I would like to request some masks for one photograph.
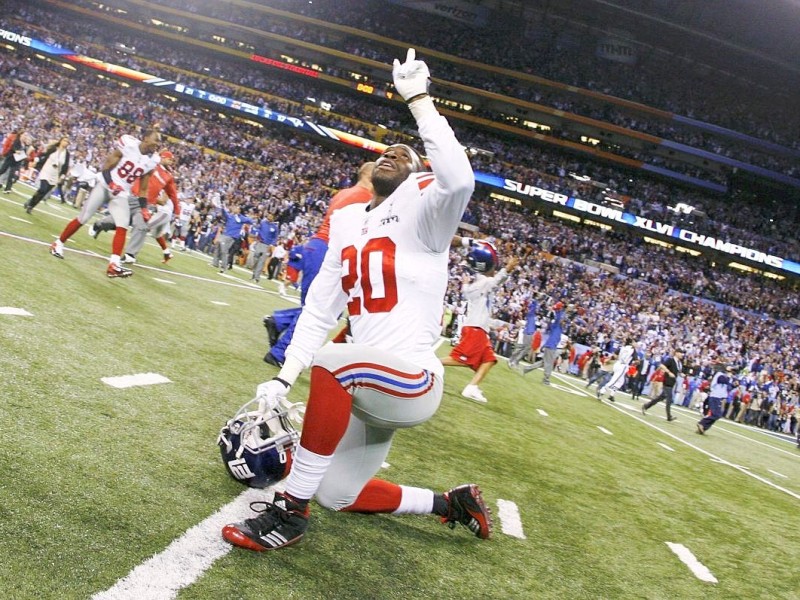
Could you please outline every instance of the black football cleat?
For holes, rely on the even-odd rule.
[[[251,509],[256,510],[255,505],[265,505],[258,516],[239,523],[229,524],[222,528],[222,536],[228,542],[236,546],[258,552],[283,548],[299,541],[303,536],[308,527],[310,513],[308,505],[303,506],[291,500],[284,494],[276,492],[273,502],[257,502],[251,503]]]
[[[456,523],[462,524],[475,534],[479,539],[488,539],[492,531],[492,524],[491,513],[484,501],[479,487],[474,484],[466,484],[453,488],[444,494],[448,504],[448,514],[440,519],[454,529]]]

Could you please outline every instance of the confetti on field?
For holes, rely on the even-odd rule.
[[[230,306],[228,303],[219,301],[211,301],[211,303],[216,305],[223,306]]]
[[[121,389],[131,387],[152,385],[166,383],[171,383],[169,379],[156,373],[142,373],[138,374],[114,377],[107,377],[101,378],[101,381],[112,387]]]
[[[663,443],[659,442],[657,442],[657,444],[666,450],[672,452],[676,451],[675,450],[667,445]]]
[[[613,435],[613,433],[605,428],[601,426],[596,427],[602,432],[607,435]]]
[[[548,416],[548,413],[545,411],[541,409],[537,409],[537,411],[541,416],[546,417]]]
[[[20,308],[12,307],[0,307],[0,315],[23,316],[33,316],[32,313]]]
[[[154,281],[161,283],[173,285],[176,285],[176,282],[168,280],[158,278],[154,278]]]

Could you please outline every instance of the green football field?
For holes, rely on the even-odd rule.
[[[297,305],[279,296],[273,281],[251,286],[243,268],[220,276],[203,255],[180,253],[167,265],[160,265],[160,250],[149,241],[130,280],[110,280],[104,275],[111,235],[94,240],[81,230],[68,242],[65,261],[50,257],[47,248],[76,210],[50,200],[28,216],[21,207],[29,189],[18,185],[20,193],[0,194],[0,422],[0,596],[11,599],[127,598],[132,599],[286,598],[291,599],[643,598],[650,599],[800,598],[800,453],[792,441],[722,420],[702,438],[694,432],[698,414],[677,408],[678,422],[666,423],[661,405],[644,417],[625,394],[614,404],[599,401],[574,378],[559,378],[553,387],[544,387],[539,370],[523,377],[499,362],[482,387],[490,402],[481,406],[459,397],[470,375],[466,369],[448,370],[442,407],[429,423],[399,433],[381,476],[399,483],[443,491],[459,483],[478,482],[496,518],[493,538],[482,542],[462,527],[451,531],[431,516],[373,516],[331,513],[314,505],[310,531],[297,546],[262,555],[228,547],[218,536],[221,524],[250,515],[247,502],[270,494],[247,490],[225,474],[215,442],[220,427],[276,370],[262,362],[267,339],[260,319],[273,309]],[[117,390],[100,379],[143,373],[157,373],[171,382]],[[304,375],[292,393],[291,399],[304,400],[308,380]]]

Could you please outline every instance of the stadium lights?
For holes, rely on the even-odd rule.
[[[61,66],[69,70],[76,71],[77,69],[73,66],[71,64],[65,63],[60,63]]]
[[[670,249],[674,247],[674,245],[666,242],[662,240],[657,239],[646,236],[644,236],[643,239],[646,243],[657,245],[665,248]]]
[[[597,227],[603,230],[612,230],[613,228],[612,226],[607,224],[598,222],[588,219],[584,219],[583,223],[587,225],[591,225],[592,226]]]
[[[551,131],[552,128],[550,126],[538,123],[533,121],[523,120],[522,125],[527,128],[541,131],[546,132]]]
[[[503,202],[514,204],[520,206],[522,205],[522,201],[519,199],[505,195],[496,193],[490,193],[489,197],[493,199],[499,200]]]
[[[676,245],[674,250],[681,252],[689,254],[692,256],[697,256],[702,255],[700,251]]]
[[[736,262],[732,262],[727,265],[734,269],[735,269],[755,274],[761,275],[765,277],[781,281],[786,279],[786,277],[781,275],[776,274],[768,271],[764,271]]]
[[[747,265],[742,264],[737,262],[731,262],[727,265],[734,269],[752,273],[760,274],[763,272]]]
[[[581,218],[574,215],[562,212],[563,211],[553,210],[553,216],[578,223],[581,223]]]

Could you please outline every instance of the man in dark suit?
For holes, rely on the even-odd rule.
[[[664,377],[663,388],[661,394],[642,406],[642,413],[645,414],[648,409],[664,399],[667,418],[670,422],[678,419],[671,415],[671,409],[673,394],[677,376],[682,372],[683,364],[682,366],[683,351],[679,349],[674,349],[673,355],[663,360],[657,369],[664,372]]]

